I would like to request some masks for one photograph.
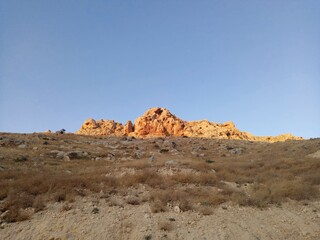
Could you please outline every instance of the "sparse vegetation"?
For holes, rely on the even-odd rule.
[[[199,212],[203,215],[205,216],[213,214],[213,209],[210,207],[206,206],[202,206],[199,208]]]
[[[102,149],[98,152],[94,152],[92,146],[86,142],[102,141],[103,146],[108,141],[120,144],[121,140],[114,138],[99,138],[65,135],[44,136],[47,144],[43,144],[43,135],[30,135],[23,138],[31,138],[36,149],[24,149],[18,148],[10,141],[5,142],[2,138],[1,155],[6,156],[1,160],[0,183],[0,198],[3,202],[0,211],[5,214],[4,220],[8,222],[21,221],[29,218],[33,212],[41,211],[51,202],[63,202],[67,204],[87,195],[103,193],[110,206],[120,206],[124,204],[137,205],[147,202],[153,213],[172,211],[174,206],[178,206],[181,211],[198,211],[204,215],[210,215],[214,207],[228,201],[236,204],[248,206],[265,207],[272,203],[278,205],[289,199],[298,201],[319,198],[320,170],[320,164],[318,159],[304,157],[317,149],[319,141],[310,141],[308,150],[299,146],[300,142],[265,144],[246,143],[233,141],[234,146],[247,144],[245,154],[228,155],[228,148],[214,152],[213,149],[220,149],[217,140],[194,140],[194,143],[208,145],[200,150],[206,154],[205,158],[190,156],[188,143],[191,138],[181,138],[174,141],[178,143],[180,154],[173,164],[166,164],[167,158],[171,154],[170,149],[164,154],[159,154],[152,163],[147,159],[120,160],[111,158],[99,161],[89,161],[97,157],[108,158],[110,149]],[[51,151],[59,148],[62,143],[71,149],[76,145],[79,150],[88,152],[84,158],[68,161],[57,158]],[[127,189],[137,189],[142,187],[148,191],[148,195],[126,196]],[[126,145],[121,147],[121,152],[126,155],[139,148]],[[145,148],[154,151],[154,140],[139,143]],[[24,161],[16,161],[17,156],[25,156]],[[209,145],[210,141],[214,144],[212,150]],[[120,156],[119,150],[112,155]],[[14,135],[15,138],[22,138],[22,135]],[[136,144],[133,140],[130,144]]]
[[[160,221],[158,224],[160,230],[167,231],[172,231],[174,228],[174,226],[172,222],[168,221]]]

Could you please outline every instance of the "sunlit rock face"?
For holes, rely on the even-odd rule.
[[[192,121],[185,121],[172,114],[167,108],[156,107],[148,110],[141,116],[136,119],[133,125],[131,121],[129,121],[124,125],[113,120],[98,120],[90,119],[86,120],[76,134],[91,135],[118,136],[132,136],[140,138],[147,137],[185,136],[190,137],[216,138],[223,139],[230,139],[241,140],[273,142],[291,140],[300,140],[303,138],[294,136],[291,134],[283,134],[275,137],[271,136],[261,137],[255,136],[249,133],[241,131],[237,128],[233,122],[219,123],[209,122],[208,120]]]
[[[154,136],[183,136],[184,130],[186,126],[187,122],[184,121],[172,114],[165,108],[151,108],[141,116],[136,119],[134,123],[134,131],[137,136],[145,136],[149,135]]]

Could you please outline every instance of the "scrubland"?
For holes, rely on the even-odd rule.
[[[0,197],[1,231],[5,231],[16,224],[22,224],[29,221],[29,224],[40,215],[50,211],[52,206],[59,206],[61,212],[72,212],[83,199],[93,202],[91,213],[95,216],[108,209],[142,209],[158,219],[156,232],[144,233],[144,239],[162,238],[179,239],[178,235],[171,234],[179,229],[175,218],[162,219],[158,216],[191,214],[206,218],[214,217],[215,213],[221,209],[226,212],[233,208],[262,212],[292,204],[299,206],[312,206],[312,210],[319,218],[320,159],[309,155],[320,150],[320,139],[270,143],[215,139],[187,138],[155,138],[137,139],[130,137],[94,137],[69,134],[16,134],[0,133]],[[318,233],[315,229],[305,236],[297,234],[295,239],[316,239]],[[114,235],[114,239],[141,239],[126,232],[121,235]],[[256,234],[254,239],[269,239],[262,236]],[[124,228],[133,229],[133,222]],[[231,236],[217,239],[238,239]],[[315,218],[314,223],[319,227],[319,219]],[[189,239],[197,239],[195,234],[193,234]],[[85,235],[75,238],[86,239]],[[8,237],[15,237],[6,232]]]

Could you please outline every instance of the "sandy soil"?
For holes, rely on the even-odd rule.
[[[273,206],[267,209],[261,210],[249,207],[241,207],[225,204],[215,209],[212,215],[205,216],[191,211],[178,213],[173,211],[155,214],[151,212],[147,203],[138,206],[126,205],[122,207],[108,205],[104,199],[93,199],[83,198],[71,204],[71,210],[64,210],[64,203],[56,203],[49,206],[46,210],[33,215],[32,219],[23,222],[8,224],[0,231],[0,239],[116,239],[215,239],[219,240],[226,239],[242,240],[285,239],[320,239],[320,202],[299,203],[292,201],[284,204],[280,207]],[[93,213],[93,209],[98,209],[98,213]]]

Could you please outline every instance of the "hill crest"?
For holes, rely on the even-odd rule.
[[[130,120],[125,124],[120,123],[113,120],[95,120],[91,118],[86,120],[76,134],[89,135],[116,136],[133,136],[138,138],[151,137],[181,136],[226,139],[230,139],[254,141],[260,141],[273,142],[289,140],[300,140],[303,138],[294,136],[291,134],[284,134],[277,136],[255,136],[247,132],[241,131],[237,128],[233,122],[217,123],[211,122],[207,120],[189,121],[182,120],[173,114],[166,108],[156,107],[148,110],[141,116],[136,119],[133,124]]]

